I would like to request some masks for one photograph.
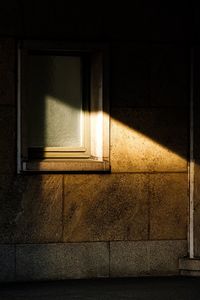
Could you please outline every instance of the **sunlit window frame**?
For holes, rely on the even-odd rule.
[[[18,173],[35,171],[42,172],[67,172],[76,171],[80,172],[95,171],[110,171],[109,146],[109,101],[108,84],[109,80],[108,63],[108,45],[86,44],[82,45],[73,43],[71,44],[64,42],[34,41],[27,40],[19,42],[18,51],[18,98],[17,121],[18,125],[17,148],[17,169]],[[89,151],[86,153],[84,149],[62,149],[58,147],[53,147],[45,149],[35,149],[34,155],[28,157],[24,155],[24,142],[22,131],[23,126],[26,126],[25,122],[22,117],[22,108],[24,104],[22,94],[24,82],[22,76],[22,67],[24,63],[22,60],[22,52],[27,51],[37,51],[51,53],[64,53],[74,55],[87,55],[90,59],[90,104],[88,108],[84,113],[85,122],[87,122],[86,130],[84,135],[87,139]]]

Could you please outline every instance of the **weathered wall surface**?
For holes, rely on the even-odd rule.
[[[200,109],[200,101],[199,103],[200,91],[199,85],[200,71],[199,46],[193,50],[194,60],[194,82],[193,86],[194,90],[194,104],[193,102],[194,108],[194,166],[195,171],[194,178],[194,253],[196,257],[200,257],[200,202],[200,193],[199,189],[200,185],[200,147],[199,143],[200,137],[200,121],[199,117]]]
[[[58,15],[59,22],[56,28],[43,19],[46,7],[41,7],[35,24],[36,8],[34,2],[30,6],[24,2],[23,8],[26,12],[22,20],[20,15],[24,12],[16,6],[19,11],[18,17],[13,18],[13,26],[2,21],[2,34],[9,35],[0,39],[0,186],[0,261],[1,269],[0,280],[28,280],[95,277],[178,274],[178,258],[187,254],[188,194],[188,176],[187,171],[189,140],[189,55],[187,46],[173,43],[184,39],[188,32],[182,28],[165,28],[164,20],[160,20],[162,26],[153,33],[152,42],[140,43],[134,34],[139,34],[136,29],[132,32],[133,25],[129,18],[119,28],[116,12],[111,23],[109,11],[100,13],[99,18],[90,19],[89,23],[84,23],[85,17],[79,12],[80,21],[75,25],[71,14],[65,20]],[[16,79],[17,69],[16,42],[18,37],[41,38],[60,38],[59,34],[66,40],[107,41],[110,47],[110,129],[111,174],[74,174],[16,175]],[[148,41],[147,33],[151,30],[141,27],[139,36]],[[165,43],[153,42],[153,40],[164,41]],[[49,21],[53,11],[49,10]]]

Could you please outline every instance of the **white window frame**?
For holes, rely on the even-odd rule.
[[[32,41],[27,40],[19,42],[18,53],[18,94],[17,98],[18,102],[17,107],[17,173],[30,172],[71,172],[75,171],[82,172],[110,171],[110,162],[109,139],[110,134],[109,121],[109,101],[108,84],[109,80],[108,71],[108,49],[107,45],[87,44],[82,45],[73,43],[72,45],[64,42]],[[22,119],[22,92],[23,84],[21,76],[21,52],[23,48],[27,49],[43,51],[68,51],[72,53],[88,53],[91,61],[90,78],[90,101],[89,118],[90,136],[89,140],[90,146],[90,155],[86,158],[70,156],[68,157],[56,156],[56,158],[28,159],[24,159],[22,156],[22,146],[23,142],[21,132],[24,125]]]

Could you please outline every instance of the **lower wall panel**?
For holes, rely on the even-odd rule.
[[[18,245],[16,251],[16,272],[17,280],[50,280],[74,278],[89,278],[108,277],[109,271],[109,251],[107,243],[70,243],[66,244],[50,244]]]
[[[43,244],[28,244],[6,245],[0,245],[0,264],[1,268],[0,277],[0,281],[9,281],[50,280],[54,280],[74,278],[89,278],[112,277],[124,277],[152,275],[174,275],[178,274],[178,258],[187,255],[187,241],[183,240],[171,240],[169,241],[152,241],[102,242],[80,243],[65,243]]]
[[[15,280],[15,245],[11,245],[3,244],[5,245],[0,245],[0,281],[11,281]]]
[[[176,275],[179,273],[178,266],[178,258],[187,255],[187,242],[184,240],[168,240],[164,241],[146,241],[124,242],[111,242],[110,249],[110,277],[125,277],[150,275],[151,276],[156,275],[160,276],[165,275]]]

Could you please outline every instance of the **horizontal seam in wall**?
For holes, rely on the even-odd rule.
[[[110,175],[111,174],[166,174],[164,173],[169,174],[177,174],[181,173],[186,174],[188,173],[188,170],[184,170],[186,171],[139,171],[123,172],[125,171],[119,172],[119,171],[117,172],[111,171]]]
[[[164,109],[170,111],[168,110],[172,110],[176,109],[182,112],[188,112],[188,117],[189,115],[188,109],[189,107],[189,102],[188,105],[178,106],[179,105],[169,106],[154,106],[148,105],[144,106],[130,105],[117,105],[113,103],[112,105],[111,103],[111,110],[114,109],[119,109],[117,108],[126,109],[127,109],[143,110],[144,109],[150,111],[153,109],[153,110],[157,110]],[[112,110],[111,112],[111,117],[112,115]]]
[[[67,242],[59,242],[35,243],[16,243],[10,244],[12,243],[2,244],[1,242],[0,246],[16,246],[16,247],[20,246],[24,246],[29,245],[27,246],[36,245],[62,245],[67,244],[65,245],[76,244],[78,245],[83,244],[97,244],[118,243],[131,243],[146,242],[144,243],[151,242],[174,242],[178,241],[187,242],[187,239],[173,239],[175,240],[169,239],[163,239],[161,240],[119,240],[101,241],[93,241]]]

